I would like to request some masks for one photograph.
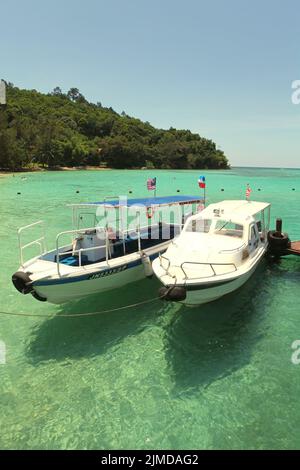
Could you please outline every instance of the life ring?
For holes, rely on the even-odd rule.
[[[151,207],[147,207],[146,211],[146,215],[148,219],[151,219],[153,217],[154,213],[154,208],[150,206]]]

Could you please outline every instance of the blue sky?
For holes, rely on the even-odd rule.
[[[173,127],[189,129],[214,140],[229,158],[232,165],[251,166],[300,167],[300,105],[291,104],[292,82],[300,78],[300,2],[296,0],[206,0],[105,0],[38,0],[15,0],[11,2],[0,1],[0,77],[10,81],[21,88],[32,88],[48,93],[57,85],[66,90],[73,86],[78,87],[87,99],[151,122],[155,126],[165,128]]]

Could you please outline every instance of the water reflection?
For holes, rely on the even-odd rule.
[[[170,305],[157,300],[143,305],[113,312],[92,316],[68,318],[59,316],[59,314],[72,314],[102,311],[144,301],[155,296],[159,285],[155,280],[144,280],[133,285],[122,288],[117,291],[109,292],[100,295],[90,296],[79,301],[66,304],[60,307],[56,316],[37,325],[33,330],[27,348],[27,356],[31,362],[36,363],[53,359],[62,360],[69,358],[78,358],[103,354],[111,347],[120,342],[127,336],[136,334],[154,322],[169,309]]]
[[[191,309],[183,307],[173,316],[173,320],[166,329],[165,340],[165,351],[170,373],[174,382],[174,388],[173,392],[177,395],[192,393],[203,387],[209,386],[212,382],[223,378],[250,362],[253,349],[258,341],[264,336],[267,327],[264,321],[264,314],[271,299],[270,295],[272,272],[264,263],[258,269],[253,277],[241,288],[237,291],[212,303]]]

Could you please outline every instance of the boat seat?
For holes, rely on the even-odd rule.
[[[60,264],[63,264],[67,266],[79,266],[79,257],[77,256],[66,256],[60,258]],[[86,255],[82,255],[81,258],[82,265],[90,264]],[[55,263],[56,261],[56,255],[55,257]]]

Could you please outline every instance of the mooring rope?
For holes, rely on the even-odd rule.
[[[160,296],[162,297],[157,297],[136,303],[111,309],[94,312],[81,313],[75,314],[61,314],[55,313],[47,315],[43,314],[34,314],[22,313],[12,312],[0,311],[0,314],[4,315],[13,316],[18,316],[35,318],[49,318],[53,317],[62,318],[69,318],[91,316],[118,311],[127,309],[132,308],[143,305],[153,302],[157,300],[161,300],[164,296]]]

